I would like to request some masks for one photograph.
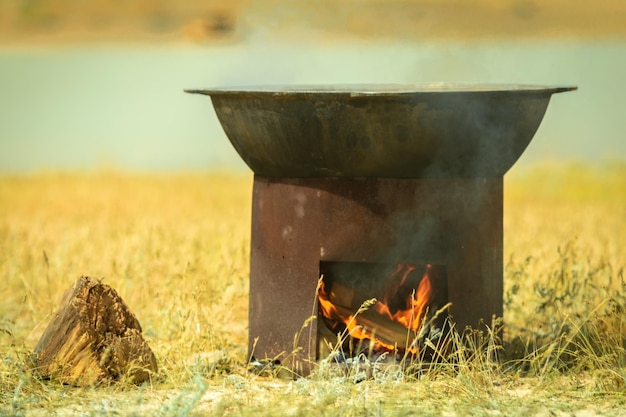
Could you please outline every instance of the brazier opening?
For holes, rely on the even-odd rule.
[[[442,333],[447,315],[445,308],[448,302],[446,269],[444,265],[407,262],[394,264],[359,262],[320,262],[321,275],[317,309],[318,335],[317,339],[318,347],[317,359],[324,359],[334,352],[349,357],[356,357],[364,353],[370,360],[385,356],[401,359],[419,354],[427,338],[435,338]]]

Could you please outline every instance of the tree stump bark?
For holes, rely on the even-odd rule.
[[[81,277],[64,294],[60,308],[44,332],[34,350],[33,360],[36,370],[41,377],[58,380],[63,383],[80,386],[88,386],[102,381],[123,379],[139,384],[149,379],[158,370],[155,356],[142,336],[142,330],[139,322],[114,289],[96,279],[88,277]]]

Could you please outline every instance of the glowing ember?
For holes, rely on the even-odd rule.
[[[339,333],[347,332],[351,338],[361,340],[369,340],[374,343],[374,348],[389,351],[406,350],[417,354],[417,349],[407,347],[418,334],[432,293],[432,286],[429,276],[433,267],[428,263],[422,277],[416,289],[407,284],[407,277],[418,268],[413,264],[403,263],[396,266],[395,270],[386,278],[382,291],[382,296],[371,306],[367,312],[354,312],[344,306],[334,304],[331,300],[331,291],[327,289],[323,280],[318,295],[319,311],[330,330]],[[385,332],[394,332],[399,335],[396,339],[405,339],[404,343],[389,343],[393,337],[380,338],[375,335]],[[404,331],[400,335],[395,329],[399,328],[398,323]],[[394,330],[384,329],[391,326]],[[371,315],[375,313],[378,317]]]

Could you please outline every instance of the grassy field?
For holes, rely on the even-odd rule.
[[[458,341],[448,357],[417,376],[392,367],[361,382],[356,370],[338,373],[321,364],[315,375],[293,381],[269,376],[260,376],[247,372],[247,319],[251,176],[244,174],[202,173],[147,175],[113,172],[61,174],[53,173],[0,177],[0,415],[232,415],[581,415],[619,415],[626,406],[626,286],[626,164],[614,163],[600,167],[548,164],[508,175],[505,180],[505,291],[504,344],[496,345],[497,334],[475,334]],[[142,323],[144,334],[157,357],[160,371],[149,384],[137,387],[124,382],[80,389],[37,379],[29,372],[26,359],[60,303],[61,294],[81,275],[97,276],[116,289]]]

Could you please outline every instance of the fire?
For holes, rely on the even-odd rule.
[[[432,294],[432,285],[429,277],[432,266],[428,263],[416,289],[408,289],[406,283],[408,277],[417,268],[414,264],[402,263],[386,278],[383,288],[382,295],[369,309],[375,312],[386,320],[399,324],[406,329],[406,336],[416,336],[419,330]],[[375,347],[390,351],[395,351],[399,347],[382,340],[375,335],[376,329],[363,324],[368,320],[361,315],[348,313],[347,308],[333,304],[329,297],[330,291],[326,290],[323,280],[318,294],[319,310],[332,331],[339,332],[346,330],[353,339],[374,341]],[[405,348],[414,353],[418,353],[412,348]],[[377,318],[374,322],[381,322]]]

